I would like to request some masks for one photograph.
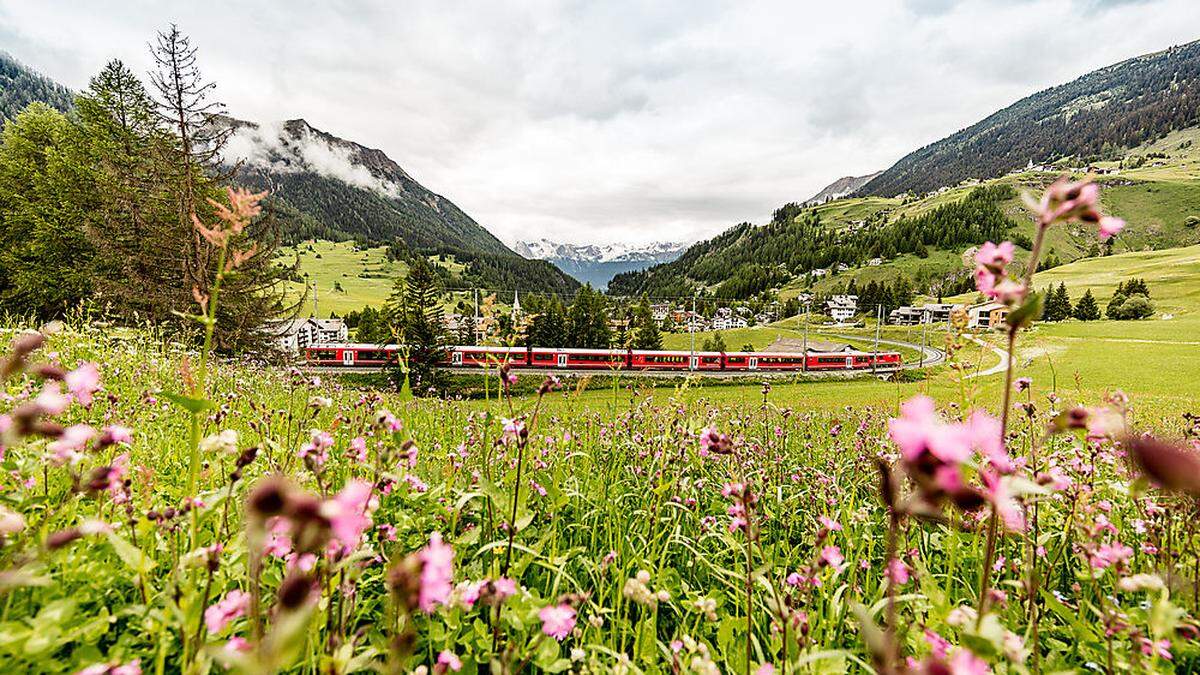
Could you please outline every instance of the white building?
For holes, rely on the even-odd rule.
[[[281,350],[292,353],[297,353],[309,345],[345,342],[348,340],[348,328],[342,319],[319,319],[311,318],[288,320],[272,322],[271,329],[276,338],[277,345]]]
[[[956,309],[962,309],[964,305],[947,303],[939,304],[934,303],[921,306],[902,306],[889,312],[889,323],[896,325],[913,325],[943,323],[949,320]]]
[[[840,324],[851,320],[857,312],[858,295],[833,295],[826,303],[826,308],[830,317]]]
[[[737,316],[718,316],[712,320],[712,329],[717,331],[744,328],[748,327],[748,322],[744,318]]]
[[[997,328],[1003,326],[1009,310],[1005,305],[994,302],[989,302],[971,307],[967,310],[969,319],[968,328],[979,329]]]

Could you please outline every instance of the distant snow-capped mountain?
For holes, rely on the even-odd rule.
[[[563,271],[581,281],[604,289],[610,280],[619,273],[644,269],[653,265],[674,260],[686,249],[686,243],[660,242],[639,246],[620,244],[597,245],[593,244],[581,245],[555,242],[544,238],[539,240],[518,242],[513,249],[520,255],[528,259],[549,261]]]

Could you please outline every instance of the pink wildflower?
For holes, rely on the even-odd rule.
[[[60,437],[46,447],[52,454],[52,462],[59,465],[78,459],[83,447],[97,434],[93,428],[85,424],[77,424],[66,428]]]
[[[1092,567],[1098,570],[1103,570],[1115,564],[1124,562],[1130,559],[1134,553],[1133,549],[1119,542],[1114,543],[1106,543],[1099,546],[1091,552],[1090,561]]]
[[[440,532],[433,532],[428,545],[419,552],[418,556],[422,564],[418,605],[423,612],[432,613],[438,604],[446,604],[452,590],[453,564],[454,550],[443,542]]]
[[[128,445],[132,444],[132,429],[124,426],[116,425],[109,425],[102,430],[100,443],[105,446],[110,445],[121,444]]]
[[[841,524],[837,521],[823,515],[818,517],[818,521],[822,526],[830,531],[840,531],[843,529]]]
[[[117,665],[102,663],[89,666],[79,671],[75,675],[142,675],[142,670],[140,666],[140,659],[136,659],[126,664],[115,664]]]
[[[264,544],[264,553],[280,558],[286,558],[292,551],[292,542],[290,536],[290,524],[285,518],[276,516],[268,522],[268,534]]]
[[[759,666],[755,671],[755,675],[774,675],[776,671],[772,663],[768,662]]]
[[[1024,513],[1019,503],[1012,497],[999,477],[990,470],[983,470],[980,474],[984,484],[986,497],[1007,529],[1014,532],[1024,532],[1026,525]]]
[[[929,645],[934,656],[939,659],[944,659],[948,655],[951,645],[946,639],[936,632],[930,629],[926,629],[924,633],[925,640]]]
[[[907,566],[897,558],[893,558],[888,565],[887,573],[888,579],[893,583],[897,585],[905,585],[910,579],[910,572]]]
[[[435,668],[435,672],[446,672],[446,670],[457,671],[461,670],[463,665],[459,657],[449,650],[443,650],[438,656]]]
[[[58,382],[48,382],[43,387],[38,396],[34,399],[34,403],[44,414],[52,416],[61,414],[66,408],[69,403],[69,399],[61,393],[61,384]]]
[[[986,662],[967,649],[959,647],[955,652],[948,665],[948,671],[949,675],[986,675],[992,671]]]
[[[362,534],[371,524],[371,518],[368,512],[371,504],[372,488],[370,483],[360,480],[350,480],[334,498],[321,503],[321,512],[330,522],[333,535],[340,543],[344,551],[352,550],[359,545]]]
[[[222,648],[225,653],[239,653],[248,651],[251,646],[249,642],[246,639],[239,636],[235,636],[230,638]]]
[[[1099,222],[1099,236],[1102,241],[1110,238],[1121,231],[1125,226],[1125,221],[1119,218],[1108,216],[1103,216]]]
[[[550,605],[541,609],[538,615],[543,624],[542,629],[544,634],[554,638],[560,642],[568,636],[575,626],[576,620],[576,610],[567,603],[561,603],[557,605]]]
[[[209,632],[213,634],[221,632],[230,622],[244,614],[249,607],[250,595],[240,590],[233,590],[228,593],[223,598],[206,609],[204,613],[204,621]]]
[[[513,579],[505,577],[500,577],[493,582],[493,589],[496,597],[500,600],[510,597],[516,594],[517,588],[515,581]]]
[[[838,546],[825,546],[822,550],[820,556],[822,561],[835,569],[839,569],[844,562],[844,558]]]
[[[1141,638],[1141,650],[1144,655],[1149,656],[1157,655],[1160,658],[1171,660],[1172,656],[1170,649],[1172,643],[1167,639],[1162,639],[1153,642],[1145,638]]]
[[[87,361],[64,376],[64,381],[68,389],[78,402],[85,407],[90,407],[95,391],[99,390],[100,376],[97,364]]]
[[[314,429],[311,433],[311,437],[310,442],[302,446],[298,452],[298,456],[302,459],[310,459],[318,467],[323,466],[328,459],[328,450],[333,444],[333,438],[328,432]]]
[[[361,437],[357,437],[351,440],[350,445],[351,458],[355,461],[361,464],[366,462],[368,457],[366,440]]]

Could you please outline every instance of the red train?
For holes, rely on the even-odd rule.
[[[506,363],[513,368],[534,368],[576,370],[735,371],[809,371],[870,369],[874,365],[879,368],[893,369],[901,366],[902,360],[898,352],[811,352],[807,353],[651,351],[645,350],[546,348],[472,346],[448,346],[442,361],[447,368],[465,368]],[[348,344],[315,344],[304,349],[305,362],[311,366],[338,367],[382,367],[397,360],[397,345]]]

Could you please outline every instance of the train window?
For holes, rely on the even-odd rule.
[[[336,360],[337,355],[335,350],[322,349],[320,350],[313,350],[310,352],[315,360]]]

